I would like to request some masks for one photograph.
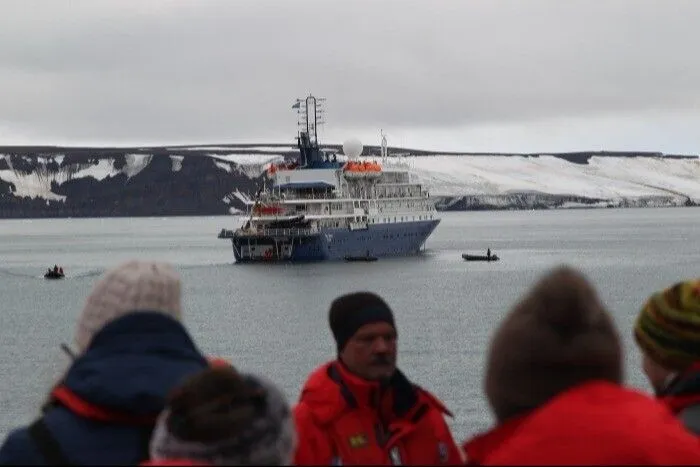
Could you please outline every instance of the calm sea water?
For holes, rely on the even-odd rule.
[[[700,275],[699,208],[657,209],[483,212],[446,214],[420,257],[384,260],[373,263],[329,263],[298,265],[234,265],[230,242],[215,238],[220,228],[236,226],[237,219],[229,217],[42,220],[0,220],[0,314],[0,439],[12,426],[28,422],[37,414],[38,406],[65,363],[59,344],[71,341],[75,320],[95,280],[104,270],[132,257],[165,260],[176,264],[183,278],[186,322],[198,344],[207,353],[226,357],[242,369],[268,374],[295,400],[308,371],[334,355],[334,346],[327,323],[329,301],[346,291],[371,290],[382,294],[394,309],[399,329],[400,366],[413,380],[435,392],[457,415],[452,424],[457,439],[487,427],[492,422],[481,388],[485,353],[492,332],[512,304],[547,269],[563,262],[583,269],[595,283],[620,328],[626,346],[627,380],[632,385],[647,390],[630,330],[637,311],[649,293],[681,279]],[[461,252],[484,252],[488,246],[503,259],[493,264],[463,262]],[[63,265],[68,276],[64,281],[44,281],[42,271],[56,263]]]

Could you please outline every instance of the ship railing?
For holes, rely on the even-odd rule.
[[[321,200],[328,200],[337,199],[341,198],[336,193],[330,194],[309,194],[289,193],[285,193],[285,196],[280,198],[281,201],[288,200],[302,199]]]

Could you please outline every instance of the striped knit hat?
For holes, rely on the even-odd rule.
[[[634,333],[636,341],[642,350],[653,360],[665,368],[672,370],[682,371],[695,362],[700,361],[700,278],[689,281],[681,282],[651,296],[644,305],[635,324]]]

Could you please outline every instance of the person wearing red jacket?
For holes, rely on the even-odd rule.
[[[582,274],[565,267],[549,272],[514,308],[500,325],[492,341],[487,361],[485,384],[486,396],[497,421],[496,428],[472,438],[464,445],[469,465],[700,465],[700,445],[664,405],[643,393],[622,387],[623,373],[622,351],[618,333],[609,314],[600,301],[594,289]]]
[[[643,369],[658,398],[672,410],[690,432],[700,436],[700,278],[677,283],[651,296],[643,306],[634,327],[634,337],[643,354]]]
[[[454,441],[443,415],[452,415],[433,395],[413,383],[396,367],[397,353],[397,333],[392,312],[384,300],[371,292],[358,292],[339,297],[331,305],[329,315],[330,326],[337,344],[338,358],[313,371],[304,386],[298,404],[293,408],[298,440],[294,461],[295,465],[350,465],[363,464],[386,465],[457,465],[463,462],[461,450]]]

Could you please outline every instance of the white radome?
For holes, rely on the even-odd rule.
[[[361,155],[363,150],[363,146],[359,139],[355,138],[347,140],[343,143],[343,154],[347,156],[351,160],[355,160]]]

